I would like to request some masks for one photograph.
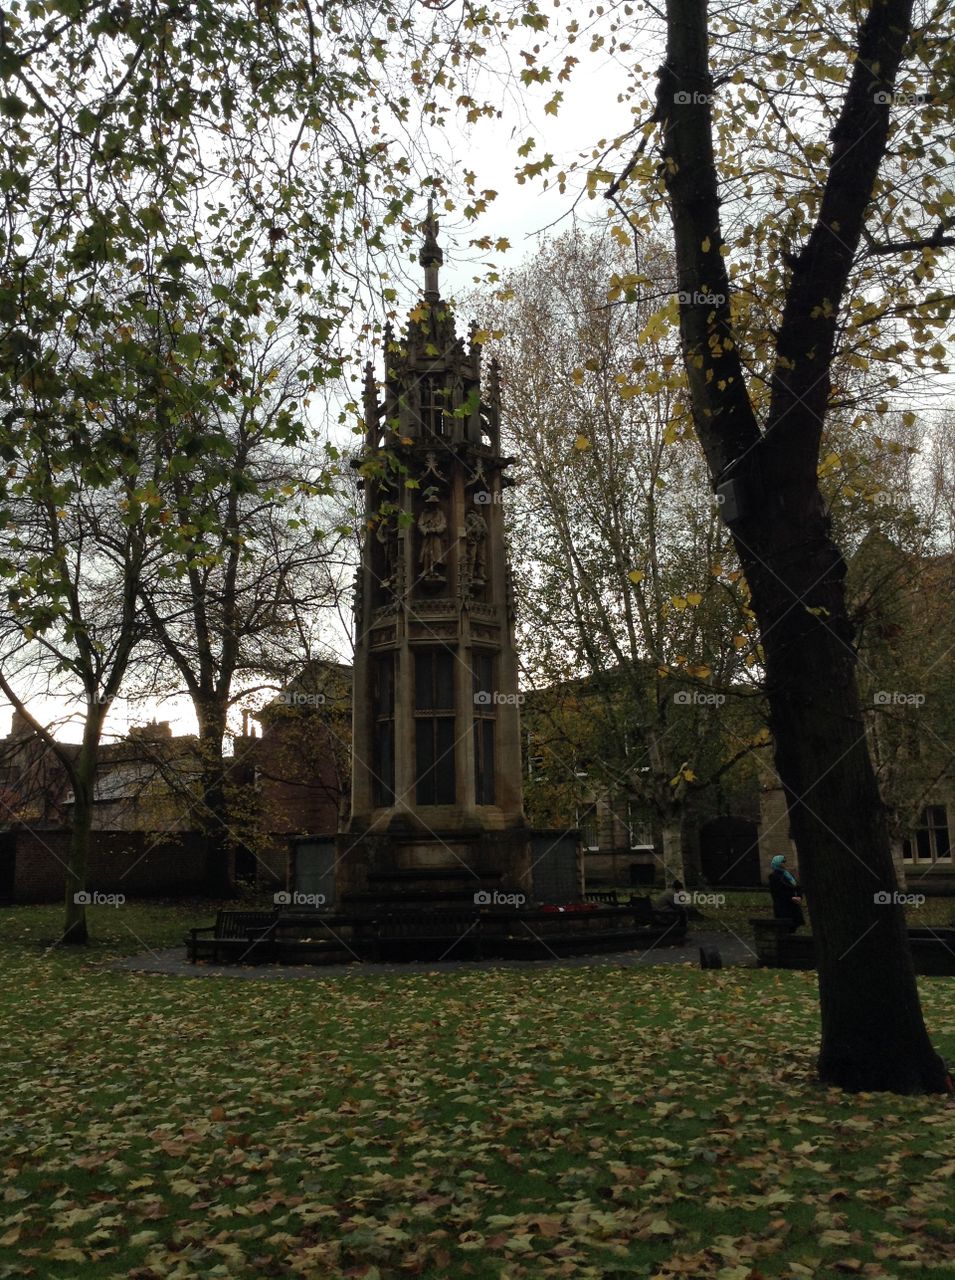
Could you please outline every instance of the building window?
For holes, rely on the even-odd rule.
[[[374,661],[373,712],[373,796],[375,807],[385,807],[394,803],[395,774],[395,667],[396,655],[392,652],[376,656]]]
[[[496,712],[494,670],[494,655],[477,652],[473,654],[472,678],[474,717],[475,803],[480,804],[495,804],[495,757],[494,752]]]
[[[456,662],[456,654],[447,648],[430,648],[415,651],[415,739],[416,761],[415,794],[417,805],[453,804],[455,800],[455,746],[454,689]]]
[[[631,799],[627,803],[627,826],[629,834],[629,845],[631,849],[653,849],[654,845],[652,830],[652,824],[646,811],[638,802]]]
[[[903,842],[903,856],[905,860],[921,863],[951,862],[952,857],[946,805],[931,805],[923,809],[913,835]]]

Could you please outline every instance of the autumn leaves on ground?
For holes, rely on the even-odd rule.
[[[942,1276],[955,1269],[955,1104],[938,1098],[846,1097],[811,1084],[816,1016],[814,974],[741,970],[562,968],[429,974],[416,965],[397,977],[347,972],[301,981],[186,980],[109,971],[104,958],[181,937],[181,914],[127,907],[125,934],[81,957],[42,951],[56,915],[52,909],[8,909],[3,947],[0,1275],[61,1278],[314,1277],[715,1277]],[[941,1052],[955,1058],[953,979],[920,982],[928,1022]]]

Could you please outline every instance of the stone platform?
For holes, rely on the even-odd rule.
[[[561,908],[542,906],[501,909],[492,903],[475,905],[473,889],[468,904],[418,907],[406,901],[399,910],[366,904],[364,910],[295,912],[291,911],[260,912],[220,911],[214,924],[191,930],[188,955],[195,962],[242,964],[274,963],[328,965],[356,962],[512,959],[548,959],[567,955],[649,949],[682,943],[686,935],[686,921],[662,923],[653,919],[648,898],[635,898],[621,906],[574,903]]]
[[[753,967],[755,958],[752,948],[742,939],[726,933],[709,930],[694,934],[685,944],[645,950],[556,957],[533,960],[488,959],[463,963],[453,958],[437,961],[386,963],[357,962],[329,966],[268,964],[238,965],[193,964],[188,959],[184,947],[160,949],[110,962],[105,967],[113,971],[184,978],[211,978],[261,981],[312,980],[332,979],[345,981],[393,975],[408,976],[423,973],[466,974],[490,970],[511,969],[538,971],[549,969],[606,968],[642,968],[660,966],[699,966],[699,947],[714,946],[719,948],[725,966]]]

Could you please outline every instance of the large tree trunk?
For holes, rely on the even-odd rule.
[[[195,808],[202,840],[203,880],[206,893],[212,898],[231,898],[235,892],[233,869],[234,842],[230,831],[227,792],[225,784],[225,762],[222,750],[226,718],[215,709],[199,712],[201,767],[200,775],[201,803]]]
[[[748,546],[741,550],[761,631],[778,772],[786,792],[802,880],[812,915],[821,1004],[822,1032],[818,1066],[823,1081],[852,1090],[939,1091],[945,1089],[945,1068],[931,1045],[922,1019],[902,907],[895,899],[898,886],[883,808],[869,754],[855,676],[856,658],[845,606],[843,560],[828,537],[820,503],[797,517],[801,554],[793,558],[790,536],[774,521],[756,559]]]
[[[672,885],[674,879],[686,884],[683,854],[681,815],[675,814],[663,821],[661,832],[663,856],[663,875],[666,886]]]
[[[872,0],[860,19],[856,56],[833,139],[830,165],[813,230],[786,260],[790,275],[778,330],[770,407],[762,424],[756,418],[734,327],[720,216],[720,196],[713,136],[706,0],[667,0],[667,55],[659,76],[657,102],[679,275],[681,339],[695,429],[703,447],[752,593],[762,641],[778,770],[787,797],[816,939],[822,1022],[819,1071],[823,1081],[856,1090],[943,1091],[947,1077],[924,1028],[902,909],[891,900],[896,884],[884,814],[869,756],[855,676],[856,657],[846,611],[843,560],[831,539],[817,480],[818,449],[828,403],[837,321],[889,138],[889,99],[912,23],[912,0]]]
[[[86,912],[88,869],[93,817],[94,790],[101,730],[102,715],[98,707],[93,713],[88,710],[83,739],[71,778],[74,794],[69,859],[65,877],[65,901],[64,930],[60,945],[81,946],[88,943],[88,930]]]
[[[86,915],[87,877],[89,853],[91,840],[92,806],[87,798],[81,799],[80,788],[76,786],[74,790],[73,819],[70,842],[69,861],[65,877],[65,904],[64,929],[60,945],[85,946],[88,942],[88,929]]]

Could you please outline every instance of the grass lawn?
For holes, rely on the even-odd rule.
[[[747,1280],[774,1277],[955,1275],[955,1104],[950,1100],[841,1095],[814,1085],[815,974],[682,968],[467,971],[365,976],[354,970],[305,981],[194,980],[110,972],[102,957],[178,941],[186,925],[210,919],[209,907],[128,906],[91,912],[94,930],[113,934],[88,956],[43,951],[59,920],[53,907],[0,910],[2,1102],[0,1106],[0,1278],[155,1280],[216,1277],[370,1278],[672,1277]],[[920,980],[927,1018],[940,1051],[955,1060],[955,978]]]

